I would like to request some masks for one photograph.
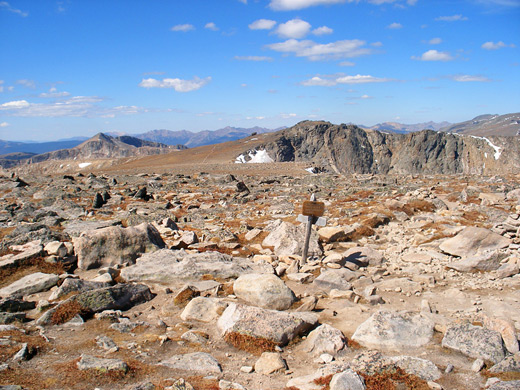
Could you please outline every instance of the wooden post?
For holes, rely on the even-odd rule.
[[[300,266],[302,266],[306,264],[311,233],[312,233],[312,225],[317,224],[321,226],[325,226],[325,218],[320,218],[324,213],[324,203],[316,201],[316,197],[313,193],[309,201],[304,202],[302,210],[302,215],[299,215],[298,220],[301,222],[307,222],[306,232],[302,256]]]

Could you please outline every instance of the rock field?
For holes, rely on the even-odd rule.
[[[0,390],[6,389],[263,390],[520,389],[520,176],[420,176],[311,174],[288,163],[286,174],[256,166],[248,174],[220,168],[206,172],[132,173],[123,172],[19,176],[5,172],[0,178]],[[303,204],[314,193],[325,205],[326,227],[313,227],[306,265],[300,259],[306,226],[296,220]]]

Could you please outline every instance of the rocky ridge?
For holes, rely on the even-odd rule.
[[[518,389],[520,303],[517,292],[520,285],[520,180],[515,176],[431,176],[302,174],[298,175],[251,175],[239,177],[217,173],[112,175],[5,177],[0,178],[0,233],[2,237],[0,264],[0,385],[31,389],[192,389],[373,389],[377,388],[454,389]],[[327,225],[313,232],[311,257],[305,265],[299,264],[302,236],[296,216],[311,192],[326,204]]]
[[[406,134],[396,134],[362,129],[354,125],[335,125],[328,122],[303,121],[289,129],[276,133],[276,138],[242,155],[252,155],[259,150],[265,150],[271,159],[278,162],[291,161],[304,161],[328,168],[338,173],[347,174],[355,173],[366,174],[481,174],[518,173],[520,169],[520,144],[517,137],[488,137],[464,136],[428,130]]]

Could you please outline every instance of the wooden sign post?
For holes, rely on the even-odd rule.
[[[302,209],[302,213],[298,216],[297,220],[303,223],[307,223],[306,233],[305,238],[303,251],[300,266],[305,265],[307,260],[310,237],[312,230],[312,225],[316,224],[318,226],[325,226],[326,222],[326,219],[322,217],[324,213],[325,208],[325,204],[322,202],[317,202],[316,199],[315,194],[312,194],[310,201],[304,201]]]

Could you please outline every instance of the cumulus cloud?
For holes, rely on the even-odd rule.
[[[195,29],[195,27],[191,24],[179,24],[181,25],[176,25],[171,28],[171,31],[180,32],[187,32]]]
[[[295,38],[297,39],[305,37],[310,31],[311,25],[307,22],[300,19],[292,19],[285,23],[280,24],[276,30],[276,32],[280,37],[285,38]]]
[[[491,42],[486,42],[480,46],[484,49],[489,50],[497,50],[501,48],[508,47],[515,47],[515,45],[513,44],[505,44],[504,42],[500,41],[495,43],[490,41]]]
[[[317,28],[312,31],[313,34],[319,36],[323,35],[332,34],[334,30],[326,26],[322,26],[318,28]]]
[[[27,17],[28,15],[28,13],[12,7],[8,2],[4,1],[0,1],[0,8],[2,8],[7,10],[10,12],[15,13],[23,17]]]
[[[266,47],[272,50],[284,53],[292,53],[298,57],[305,57],[312,61],[329,60],[333,59],[350,58],[371,54],[371,50],[365,47],[366,42],[361,40],[345,40],[333,42],[326,44],[319,44],[311,40],[304,40],[300,41],[295,39],[290,39],[283,42],[267,45]]]
[[[394,81],[394,80],[386,78],[380,78],[369,75],[339,75],[319,76],[315,76],[310,79],[301,82],[301,85],[306,86],[335,86],[339,84],[359,84],[378,83]]]
[[[139,84],[140,87],[147,88],[172,88],[178,92],[188,92],[200,89],[211,81],[211,77],[209,77],[202,79],[198,77],[195,77],[191,80],[185,80],[177,78],[166,78],[161,80],[153,79],[154,78],[143,79]]]
[[[458,14],[457,15],[447,16],[442,16],[435,18],[435,21],[456,22],[454,21],[467,21],[468,19],[468,18],[462,15]]]
[[[70,96],[70,93],[65,91],[59,93],[55,87],[51,87],[48,93],[40,93],[38,96],[38,97],[43,98],[57,98]]]
[[[254,30],[269,30],[273,28],[276,24],[277,22],[273,20],[263,19],[259,19],[248,25],[249,29]]]
[[[5,110],[8,109],[19,109],[28,107],[31,104],[25,100],[19,100],[17,101],[12,101],[4,103],[0,105],[0,108]]]
[[[420,57],[412,56],[411,58],[415,60],[426,61],[440,61],[445,62],[453,60],[453,57],[447,52],[440,52],[436,50],[428,50],[427,52],[423,53]]]
[[[449,77],[455,81],[460,82],[489,82],[492,81],[488,78],[484,76],[476,75],[475,76],[471,75],[454,75],[454,76]]]
[[[387,27],[390,29],[401,29],[403,27],[402,24],[394,22],[394,23],[391,24]]]
[[[235,56],[234,58],[235,60],[244,61],[255,61],[259,62],[264,61],[272,61],[273,59],[272,57],[264,56]]]
[[[210,22],[205,25],[205,28],[213,31],[218,31],[219,29],[216,25],[215,23],[211,22]]]
[[[433,38],[428,41],[428,43],[432,45],[436,45],[442,43],[442,39],[440,38]]]
[[[2,122],[1,124],[0,122],[0,127],[2,128],[10,126],[9,125],[9,123],[7,122]]]

